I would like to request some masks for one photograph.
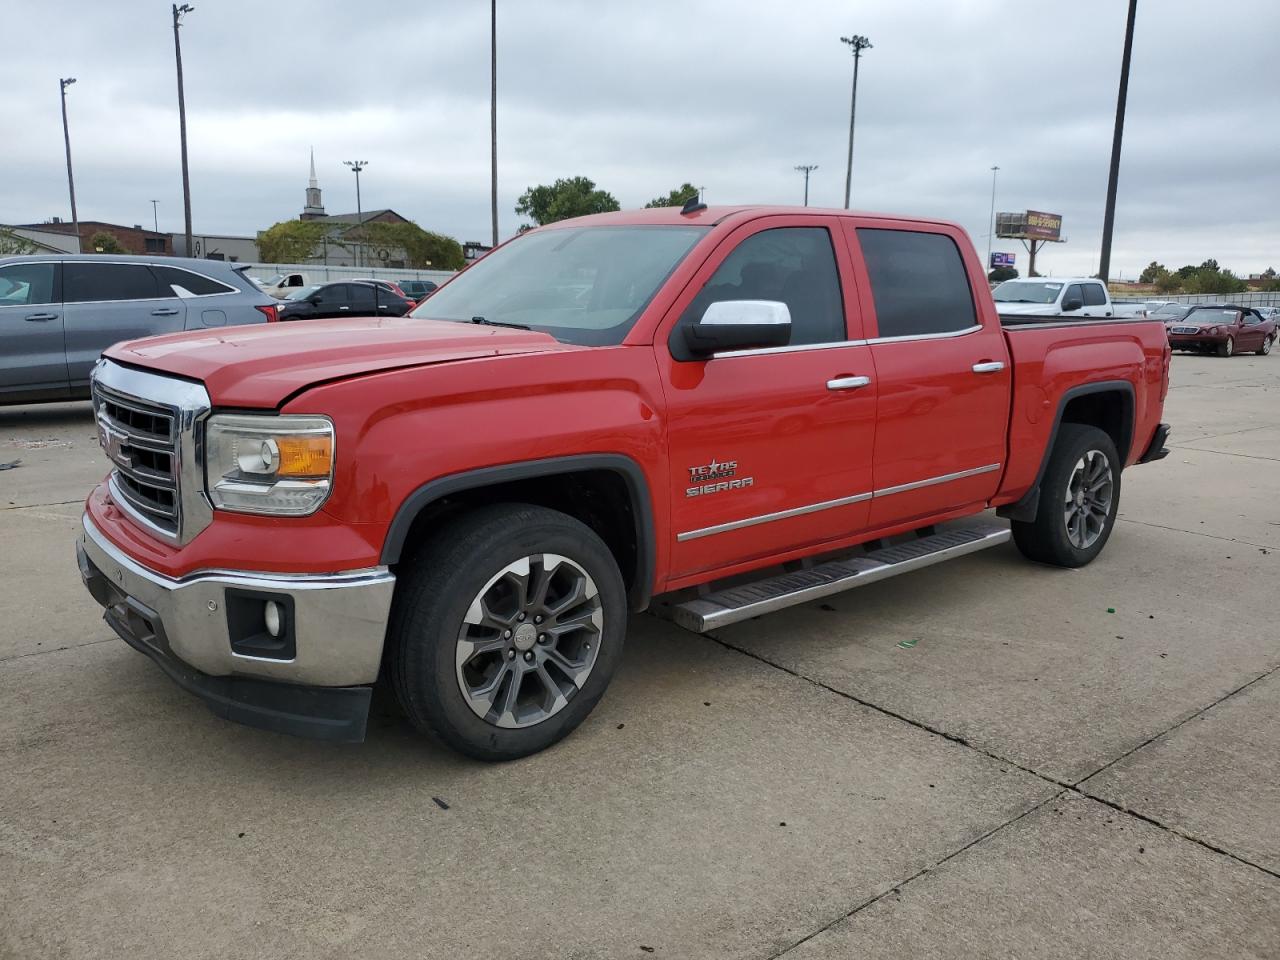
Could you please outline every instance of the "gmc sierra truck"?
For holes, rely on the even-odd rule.
[[[1096,558],[1114,529],[1124,467],[1165,456],[1163,411],[1171,350],[1159,321],[1034,318],[1003,328],[969,237],[951,222],[810,209],[706,207],[693,201],[684,207],[608,214],[549,224],[510,241],[459,274],[405,318],[374,317],[198,331],[119,344],[106,352],[92,379],[97,428],[112,471],[88,497],[77,547],[82,578],[117,633],[225,718],[272,730],[347,742],[363,739],[373,684],[385,678],[412,724],[474,758],[511,759],[548,747],[585,720],[619,666],[628,616],[651,607],[693,631],[705,631],[1007,542],[1038,562],[1074,568]]]

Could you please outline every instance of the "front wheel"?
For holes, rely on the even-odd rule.
[[[1111,437],[1099,428],[1090,425],[1063,423],[1060,428],[1041,483],[1039,504],[1034,521],[1012,523],[1012,532],[1016,544],[1024,556],[1036,561],[1063,567],[1080,567],[1092,561],[1102,550],[1113,529],[1119,504],[1121,462]]]
[[[626,594],[617,565],[607,546],[589,527],[564,514],[537,506],[506,504],[482,508],[446,526],[402,570],[388,635],[388,667],[397,698],[412,723],[462,753],[483,760],[510,760],[531,754],[552,745],[579,725],[601,698],[619,662],[626,628]]]
[[[1276,335],[1272,334],[1265,338],[1262,344],[1256,352],[1258,355],[1263,356],[1268,355],[1271,351]]]
[[[1234,350],[1234,341],[1232,337],[1228,336],[1224,342],[1218,345],[1217,350],[1218,356],[1223,357],[1232,357]]]

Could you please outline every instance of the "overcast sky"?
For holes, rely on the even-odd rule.
[[[1057,274],[1096,271],[1126,8],[1125,0],[899,0],[893,3],[804,0],[498,0],[500,223],[503,238],[516,230],[515,198],[529,185],[581,173],[633,208],[685,181],[705,187],[709,203],[800,203],[804,184],[794,165],[812,162],[811,204],[842,204],[852,57],[838,38],[857,31],[873,40],[860,71],[853,193],[854,208],[945,217],[961,222],[985,253],[993,164],[999,164],[997,209],[1061,212],[1068,243],[1048,248],[1038,266]],[[465,240],[489,240],[489,4],[481,0],[424,3],[197,0],[182,29],[195,232],[247,235],[301,212],[311,145],[328,213],[354,211],[354,179],[341,160],[368,160],[361,184],[364,209],[391,207],[423,226]],[[1243,275],[1280,263],[1280,4],[1273,0],[1139,0],[1111,273],[1131,277],[1154,257],[1172,267],[1213,257]],[[68,98],[80,218],[150,225],[157,198],[161,230],[182,230],[181,185],[170,5],[153,1],[5,0],[0,82],[6,108],[0,147],[0,222],[33,222],[68,214],[57,78],[75,76]],[[1025,252],[1007,239],[994,248],[1015,251],[1025,273]]]

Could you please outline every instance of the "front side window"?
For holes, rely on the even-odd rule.
[[[860,227],[857,234],[870,278],[880,337],[917,336],[961,331],[977,325],[977,316],[967,274],[959,249],[951,238],[942,234]]]
[[[0,306],[11,306],[55,303],[54,294],[56,265],[52,263],[19,263],[0,267]]]
[[[845,341],[847,337],[839,277],[830,235],[826,228],[785,227],[765,230],[747,237],[725,259],[686,310],[680,321],[681,325],[697,322],[713,302],[739,300],[764,300],[786,303],[791,317],[791,346]]]
[[[440,289],[410,313],[415,318],[510,325],[545,332],[563,342],[586,345],[620,344],[659,288],[707,228],[679,225],[619,225],[541,229],[514,240],[484,257]]]
[[[1084,295],[1083,300],[1085,306],[1098,306],[1105,305],[1107,301],[1106,294],[1103,288],[1100,284],[1083,284]]]
[[[64,266],[64,300],[68,303],[154,299],[161,296],[156,278],[147,265],[135,264],[67,261]]]
[[[1063,295],[1062,302],[1063,309],[1074,309],[1083,305],[1083,293],[1080,284],[1073,284],[1068,286]],[[1070,307],[1068,305],[1074,300],[1074,306]]]

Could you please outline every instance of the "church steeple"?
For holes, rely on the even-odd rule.
[[[300,219],[306,220],[320,218],[326,216],[316,175],[314,156],[314,148],[312,148],[310,159],[310,173],[309,182],[306,192],[306,203]]]

